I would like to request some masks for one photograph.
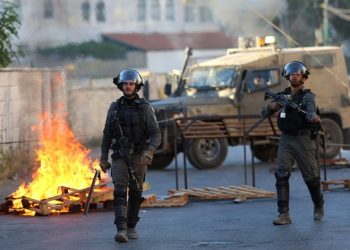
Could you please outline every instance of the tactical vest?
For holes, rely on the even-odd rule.
[[[113,124],[115,133],[113,137],[118,140],[121,136],[118,128],[116,122],[116,117],[120,118],[119,119],[119,123],[122,129],[124,135],[127,139],[129,144],[133,144],[134,149],[142,148],[146,141],[147,132],[145,107],[146,109],[146,101],[142,98],[139,99],[140,102],[134,102],[129,105],[125,103],[122,103],[120,98],[116,103],[116,108],[114,114]]]
[[[297,131],[309,129],[309,124],[306,119],[305,114],[299,111],[295,108],[293,108],[288,105],[286,105],[285,109],[286,117],[282,119],[280,115],[278,118],[278,126],[281,131],[286,133],[290,132],[292,133]],[[311,91],[307,89],[303,91],[299,91],[296,95],[293,96],[291,101],[298,105],[303,111],[305,108],[303,104],[302,106],[302,101],[305,94]],[[289,94],[286,89],[283,94]]]

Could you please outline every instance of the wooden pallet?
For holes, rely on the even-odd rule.
[[[56,196],[41,200],[34,199],[29,197],[24,197],[18,198],[8,197],[7,203],[0,204],[0,212],[5,213],[11,213],[22,214],[26,211],[19,209],[12,208],[12,201],[19,199],[20,198],[24,209],[34,211],[36,215],[46,215],[73,212],[80,212],[83,207],[85,206],[90,187],[82,189],[77,189],[69,187],[60,186],[61,194]],[[167,196],[162,198],[158,197],[154,194],[146,196],[141,206],[142,208],[163,207],[178,207],[183,206],[188,203],[189,198],[187,193],[179,193]],[[102,183],[95,185],[92,195],[90,205],[90,209],[99,209],[101,207],[108,210],[113,209],[113,196],[114,188],[106,185],[110,182],[102,182]],[[149,189],[149,185],[144,182],[144,188],[145,190]]]
[[[36,214],[45,215],[53,214],[63,212],[69,212],[72,208],[77,207],[81,208],[86,204],[87,198],[90,188],[89,187],[82,189],[76,189],[62,186],[60,188],[62,194],[56,196],[41,200],[37,200],[29,197],[22,197],[22,204],[24,208],[36,212]],[[102,182],[99,184],[95,185],[92,196],[91,204],[94,204],[109,200],[113,200],[113,188],[106,186],[109,182]]]
[[[326,159],[326,165],[333,166],[344,166],[346,167],[350,165],[350,163],[348,159],[342,158],[337,158],[333,159]],[[321,161],[322,163],[322,158]]]
[[[251,186],[243,185],[242,186],[214,187],[197,188],[189,189],[169,190],[168,193],[173,194],[180,192],[188,193],[190,199],[205,200],[228,199],[233,199],[237,203],[241,202],[247,199],[260,198],[268,198],[275,197],[276,193],[274,192],[256,188]]]
[[[346,188],[350,189],[350,179],[339,179],[337,180],[328,180],[322,181],[322,189],[325,191],[329,191],[331,185],[334,186],[338,186],[338,188]]]
[[[142,208],[155,208],[157,207],[161,208],[168,207],[181,207],[187,204],[189,200],[188,194],[184,192],[177,192],[177,193],[163,197],[159,197],[155,194],[146,195],[144,200],[141,205]]]

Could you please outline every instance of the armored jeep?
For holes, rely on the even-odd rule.
[[[267,89],[277,93],[288,86],[288,82],[280,75],[284,65],[293,60],[302,61],[310,69],[311,75],[305,84],[305,88],[310,88],[317,96],[317,100],[320,111],[327,144],[325,152],[327,158],[334,158],[339,152],[343,143],[349,143],[350,114],[349,87],[346,66],[342,48],[330,46],[324,47],[284,48],[277,48],[273,46],[266,47],[229,49],[226,55],[189,66],[183,80],[170,95],[170,85],[165,86],[170,97],[166,99],[152,102],[159,120],[164,120],[160,124],[162,132],[162,143],[155,155],[154,161],[151,168],[156,169],[164,168],[170,164],[174,157],[174,124],[169,119],[180,113],[186,108],[186,116],[209,115],[235,115],[240,114],[247,115],[260,114],[262,107],[267,104],[264,101],[264,94]],[[215,168],[221,165],[225,159],[228,151],[228,146],[234,146],[242,142],[234,138],[222,139],[194,139],[184,147],[192,147],[197,150],[189,150],[188,158],[194,167],[201,169]],[[276,146],[271,144],[251,146],[255,157],[262,161],[267,161],[276,156]],[[181,146],[180,138],[176,138],[177,143]],[[187,149],[179,147],[181,151]]]

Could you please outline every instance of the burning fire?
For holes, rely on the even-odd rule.
[[[98,169],[98,160],[92,161],[88,156],[90,151],[80,144],[66,122],[64,115],[57,115],[50,117],[46,114],[43,114],[40,119],[40,124],[34,127],[40,134],[39,147],[35,150],[36,154],[36,159],[38,166],[32,175],[32,181],[28,184],[22,183],[16,191],[10,195],[15,198],[28,197],[37,200],[41,200],[62,194],[60,188],[62,186],[78,189],[82,189],[90,186],[94,175],[94,168]],[[12,208],[18,209],[22,209],[21,199],[17,199]],[[34,215],[34,211],[25,210],[25,215]]]

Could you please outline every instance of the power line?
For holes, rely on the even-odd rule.
[[[330,5],[321,4],[321,8],[325,9],[326,10],[340,18],[347,21],[350,21],[350,9],[342,9],[329,6]]]

